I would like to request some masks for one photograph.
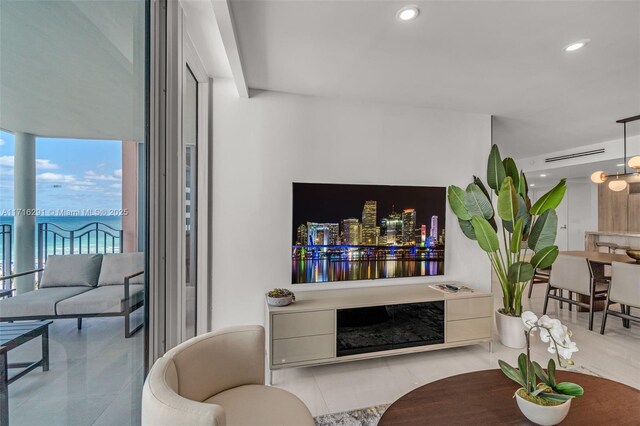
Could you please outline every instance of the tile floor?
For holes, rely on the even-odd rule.
[[[120,317],[84,319],[82,330],[76,330],[76,319],[55,320],[50,326],[50,371],[44,372],[40,369],[34,370],[9,386],[9,403],[10,425],[17,426],[92,425],[136,425],[140,423],[140,397],[143,383],[144,331],[142,330],[129,339],[124,338],[124,319]],[[11,351],[9,355],[9,362],[32,361],[40,358],[41,340],[35,339]]]
[[[12,426],[61,425],[139,425],[140,413],[139,403],[143,380],[143,332],[137,333],[132,339],[124,339],[123,318],[98,318],[86,320],[82,331],[76,331],[75,320],[56,320],[50,329],[51,370],[46,373],[36,370],[10,385],[10,421]],[[504,359],[513,363],[520,351],[501,346],[494,335],[493,353],[488,351],[488,344],[325,366],[283,370],[274,373],[274,385],[288,390],[299,396],[308,406],[314,416],[373,406],[393,402],[407,392],[423,384],[455,374],[497,367],[497,359]],[[620,319],[610,318],[605,336],[587,330],[587,314],[558,310],[557,302],[550,302],[549,315],[560,317],[572,330],[580,350],[574,357],[575,369],[590,374],[596,374],[640,388],[640,327],[636,324],[629,329],[623,329]],[[39,354],[40,342],[36,340],[10,353],[12,361],[33,359],[33,354]],[[532,300],[526,300],[526,307],[540,313],[542,309],[544,285],[537,285]],[[548,359],[545,345],[537,341],[532,350],[539,361]],[[601,316],[599,312],[594,321],[599,327]]]
[[[492,352],[488,351],[488,345],[481,345],[331,365],[274,371],[274,385],[288,390],[300,397],[307,405],[314,416],[368,407],[392,402],[411,390],[424,384],[449,376],[466,372],[495,368],[499,358],[514,364],[520,351],[503,347],[495,334]],[[595,315],[594,332],[587,329],[587,313],[569,312],[566,305],[559,311],[557,302],[550,301],[548,315],[560,318],[573,332],[573,338],[580,350],[574,355],[575,369],[580,372],[599,375],[640,389],[640,327],[637,323],[626,329],[622,327],[622,321],[614,317],[609,317],[605,336],[600,336],[599,331],[601,312]],[[525,300],[525,308],[541,314],[545,285],[538,285],[534,287],[532,300]],[[534,356],[545,363],[549,356],[543,343],[536,341],[533,345]],[[502,301],[496,298],[498,304]]]

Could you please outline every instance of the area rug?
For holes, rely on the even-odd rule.
[[[381,405],[355,410],[318,416],[314,418],[316,426],[376,426],[378,423],[381,417],[390,404]]]

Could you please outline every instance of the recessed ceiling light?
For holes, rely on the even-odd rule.
[[[402,21],[409,21],[415,19],[419,14],[419,9],[418,7],[414,5],[409,5],[411,6],[406,6],[399,10],[396,15],[397,19],[401,20]]]
[[[625,164],[624,163],[620,163],[615,165],[618,167],[624,167]]]
[[[530,187],[534,187],[536,185],[532,183],[531,182]]]
[[[567,52],[570,52],[578,50],[582,48],[587,45],[590,41],[589,39],[584,39],[570,44],[563,49]]]
[[[541,174],[538,176],[542,177],[546,177],[548,175],[544,174]]]

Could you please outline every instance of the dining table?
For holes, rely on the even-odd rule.
[[[610,265],[614,262],[627,263],[634,264],[637,262],[635,260],[625,254],[621,254],[607,253],[592,251],[561,251],[560,254],[573,256],[585,258],[594,263],[605,265]]]

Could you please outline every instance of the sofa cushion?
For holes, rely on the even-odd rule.
[[[97,285],[103,256],[102,254],[83,254],[79,255],[51,255],[47,257],[45,269],[40,284],[40,288],[54,287],[83,286],[92,287]]]
[[[246,426],[256,425],[265,426],[277,425],[282,426],[315,426],[314,420],[305,404],[294,395],[284,390],[274,387],[259,385],[243,385],[220,393],[202,402],[223,406],[226,417],[226,426],[233,426],[239,425]]]
[[[56,304],[64,300],[82,293],[90,291],[92,287],[81,286],[79,287],[64,287],[44,288],[0,300],[0,317],[5,318],[34,317],[32,316],[55,316],[56,312]]]
[[[89,291],[67,299],[62,301],[56,305],[56,313],[59,315],[71,315],[94,314],[117,313],[124,312],[124,285],[112,285],[95,288]],[[130,307],[143,300],[144,292],[144,285],[130,285]]]
[[[131,253],[111,254],[104,255],[101,269],[98,281],[98,286],[113,285],[123,285],[125,277],[144,270],[144,253],[140,252],[135,252]],[[131,278],[130,284],[144,284],[144,274]]]

